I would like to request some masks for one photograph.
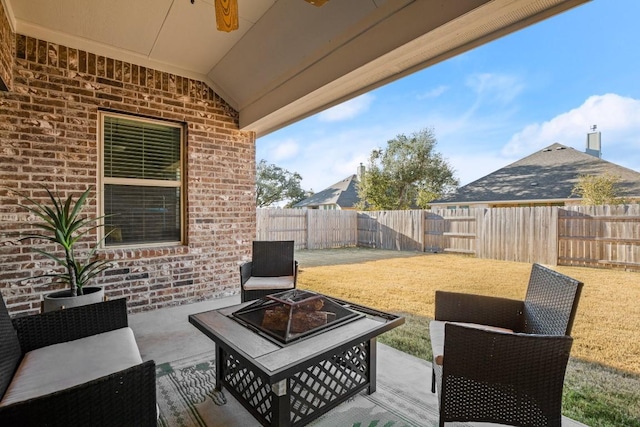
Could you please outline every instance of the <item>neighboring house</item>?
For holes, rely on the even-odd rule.
[[[640,173],[635,171],[601,159],[599,150],[591,155],[557,143],[547,147],[458,189],[455,194],[435,200],[429,204],[434,208],[506,207],[563,205],[579,204],[581,200],[571,193],[580,175],[601,175],[607,173],[620,177],[619,196],[629,199],[640,199]]]
[[[293,208],[312,209],[347,210],[354,210],[359,200],[357,192],[357,184],[358,180],[357,175],[354,174],[299,202],[293,206]]]
[[[252,242],[256,237],[255,164],[257,138],[365,92],[557,14],[588,0],[505,0],[381,2],[366,0],[332,1],[319,8],[301,0],[239,1],[240,29],[229,34],[215,30],[214,1],[151,1],[1,0],[0,15],[0,289],[12,315],[38,312],[42,295],[60,287],[39,276],[48,272],[52,263],[14,241],[16,233],[27,230],[34,217],[15,206],[21,201],[10,190],[26,192],[39,201],[44,201],[42,182],[66,196],[94,187],[87,214],[98,216],[111,213],[106,228],[115,231],[98,255],[113,260],[115,266],[98,279],[109,298],[126,297],[129,310],[142,311],[239,293],[238,264],[251,258]],[[98,241],[97,233],[86,237]]]

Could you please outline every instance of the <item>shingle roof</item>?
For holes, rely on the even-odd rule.
[[[566,199],[571,198],[571,192],[580,175],[598,175],[608,173],[621,177],[621,182],[618,187],[621,197],[640,196],[640,173],[635,171],[598,158],[555,142],[550,146],[479,179],[458,189],[457,193],[434,201],[431,203],[453,203],[505,201],[548,200]]]
[[[348,208],[353,207],[359,200],[356,187],[357,179],[356,175],[354,174],[303,200],[294,205],[294,207],[311,207],[315,206],[336,204],[342,208]]]

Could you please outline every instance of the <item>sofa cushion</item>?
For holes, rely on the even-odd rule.
[[[509,329],[472,323],[437,321],[435,320],[430,322],[430,337],[433,355],[433,360],[437,365],[442,365],[444,352],[445,330],[445,323],[451,323],[457,325],[490,331],[506,333],[513,333],[513,331]]]
[[[21,401],[49,394],[53,392],[76,386],[142,363],[141,357],[132,330],[127,327],[103,333],[72,341],[57,344],[37,349],[25,354],[4,396],[0,402],[0,407]]]
[[[255,290],[278,289],[286,290],[287,289],[294,289],[294,276],[281,276],[279,277],[250,277],[247,281],[243,286],[245,290]]]

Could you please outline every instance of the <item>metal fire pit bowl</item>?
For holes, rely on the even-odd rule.
[[[232,313],[232,318],[262,335],[281,345],[286,345],[296,341],[331,329],[364,316],[364,315],[348,308],[339,302],[327,296],[309,291],[305,291],[294,289],[266,296]]]

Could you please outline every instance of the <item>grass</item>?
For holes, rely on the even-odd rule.
[[[571,359],[566,373],[563,397],[563,414],[571,418],[593,427],[623,426],[630,427],[640,427],[640,376],[591,362],[587,362],[576,359]]]
[[[409,313],[400,312],[399,314],[405,317],[405,323],[402,327],[393,329],[379,337],[378,341],[397,349],[425,360],[432,361],[432,354],[429,337],[429,322],[431,319]]]
[[[640,427],[640,342],[638,335],[640,324],[640,273],[615,270],[555,266],[552,268],[585,283],[572,333],[574,340],[571,359],[566,375],[562,414],[590,426],[599,427],[619,426]],[[383,335],[379,341],[405,352],[430,361],[431,353],[427,326],[434,313],[434,292],[439,289],[520,299],[524,297],[531,266],[527,263],[487,260],[448,254],[418,254],[414,256],[356,263],[302,268],[298,280],[298,286],[402,315],[406,318],[406,324]]]

